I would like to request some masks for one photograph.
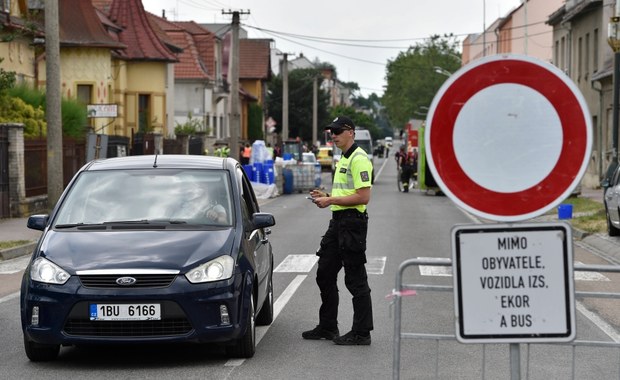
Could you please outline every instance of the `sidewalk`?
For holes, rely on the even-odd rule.
[[[0,242],[21,240],[30,241],[30,243],[10,249],[4,250],[0,250],[0,261],[9,259],[24,255],[30,254],[41,234],[41,231],[34,230],[27,228],[27,222],[28,218],[12,218],[10,219],[0,219]]]

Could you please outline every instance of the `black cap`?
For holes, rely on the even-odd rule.
[[[333,122],[326,127],[325,126],[325,130],[334,130],[349,129],[354,130],[355,126],[352,120],[349,118],[345,116],[338,116],[332,121]]]

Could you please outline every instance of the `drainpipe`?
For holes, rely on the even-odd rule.
[[[599,94],[599,115],[597,119],[597,125],[596,127],[598,131],[597,138],[597,145],[598,157],[597,172],[600,182],[603,178],[603,160],[604,156],[602,144],[602,139],[603,135],[602,130],[603,106],[603,93],[602,84],[599,79],[591,82],[591,88]],[[601,88],[596,88],[595,83],[599,84]]]

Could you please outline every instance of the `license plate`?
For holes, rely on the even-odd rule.
[[[90,304],[90,320],[95,321],[133,321],[156,320],[161,320],[161,308],[160,304]]]

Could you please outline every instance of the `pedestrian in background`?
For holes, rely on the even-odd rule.
[[[321,305],[319,311],[319,323],[314,329],[301,333],[304,339],[324,339],[331,340],[338,345],[371,345],[370,332],[373,328],[372,304],[366,269],[366,244],[368,221],[366,206],[370,200],[371,188],[372,164],[368,158],[367,153],[354,142],[355,126],[348,117],[339,116],[325,129],[330,131],[333,142],[342,150],[343,154],[336,167],[331,194],[316,189],[310,192],[313,202],[320,208],[330,207],[332,215],[328,228],[320,243],[316,283],[319,287],[321,296]],[[338,320],[339,293],[337,285],[338,274],[344,266],[345,284],[352,296],[353,310],[353,321],[351,331],[339,337]]]

